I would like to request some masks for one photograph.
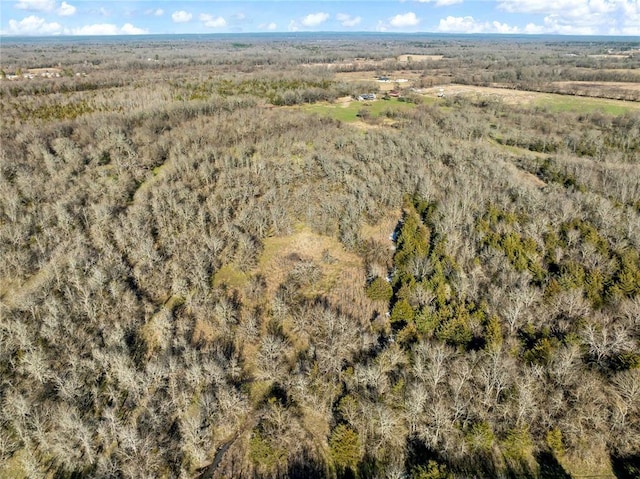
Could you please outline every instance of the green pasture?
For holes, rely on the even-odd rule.
[[[315,113],[345,122],[353,122],[363,119],[358,115],[362,112],[367,112],[369,118],[387,117],[392,118],[398,114],[415,108],[417,104],[394,98],[385,100],[379,99],[368,101],[352,101],[348,103],[330,103],[324,102],[307,105],[303,107],[304,111]],[[534,107],[553,112],[571,112],[588,114],[600,112],[611,115],[622,115],[627,113],[640,112],[640,103],[627,101],[576,96],[545,93],[541,93],[530,105]],[[424,103],[436,103],[437,99],[425,96],[420,100]]]
[[[544,94],[534,102],[535,106],[555,112],[562,112],[569,111],[579,113],[594,113],[599,112],[612,115],[621,115],[632,112],[640,112],[640,103],[627,101],[575,96],[568,95],[548,94]]]
[[[366,110],[371,118],[376,118],[382,116],[392,117],[396,114],[416,108],[416,104],[400,100],[396,98],[392,98],[387,100],[382,99],[378,99],[370,101],[353,101],[347,104],[331,103],[319,103],[310,105],[305,107],[305,111],[312,112],[346,122],[352,122],[360,120],[359,112]]]

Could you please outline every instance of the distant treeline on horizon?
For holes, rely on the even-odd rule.
[[[404,41],[409,40],[432,41],[482,41],[499,42],[516,40],[525,43],[547,42],[578,43],[625,43],[640,46],[640,41],[628,36],[553,35],[549,34],[538,35],[522,34],[460,34],[425,32],[412,33],[364,32],[239,32],[241,33],[175,34],[115,35],[93,36],[0,36],[0,44],[81,43],[133,43],[186,41],[193,42],[250,40],[251,41],[302,41],[307,42],[333,40],[357,40],[361,39],[392,40]]]

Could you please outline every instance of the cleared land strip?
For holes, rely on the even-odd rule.
[[[470,85],[450,84],[421,89],[421,93],[429,97],[436,97],[441,90],[447,96],[464,95],[482,97],[491,97],[508,104],[548,108],[555,111],[563,111],[592,112],[601,111],[612,114],[620,114],[633,111],[640,111],[640,102],[599,98],[552,93],[510,89],[499,87],[486,87]]]

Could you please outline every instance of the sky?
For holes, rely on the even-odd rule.
[[[354,32],[407,32],[540,34],[595,35],[619,35],[634,36],[640,40],[640,0],[353,0],[347,1],[325,0],[229,0],[223,1],[201,0],[180,1],[118,0],[0,0],[0,36],[116,35],[317,31]]]

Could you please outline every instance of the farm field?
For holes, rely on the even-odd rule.
[[[545,109],[551,111],[567,111],[587,113],[596,113],[600,112],[615,115],[619,115],[640,110],[640,102],[584,97],[506,89],[497,87],[488,87],[446,84],[433,87],[420,89],[412,93],[416,97],[422,97],[418,101],[422,104],[444,103],[443,99],[438,96],[443,94],[447,97],[463,96],[476,100],[500,101],[506,104]],[[415,108],[416,103],[395,98],[385,99],[380,96],[376,100],[360,102],[351,97],[340,98],[330,103],[309,105],[304,107],[305,111],[318,113],[344,122],[357,122],[362,114],[374,118],[386,117],[392,123],[392,119],[402,112]],[[380,86],[378,95],[384,95],[385,88]]]
[[[587,96],[579,96],[508,89],[496,87],[487,87],[449,84],[419,90],[421,93],[435,99],[440,91],[449,96],[462,95],[471,97],[497,100],[512,105],[517,105],[547,108],[554,111],[570,111],[590,113],[601,112],[617,115],[640,110],[640,102],[608,99],[604,98],[595,98]],[[621,85],[617,84],[612,87],[617,88]],[[631,85],[635,89],[636,85]]]

